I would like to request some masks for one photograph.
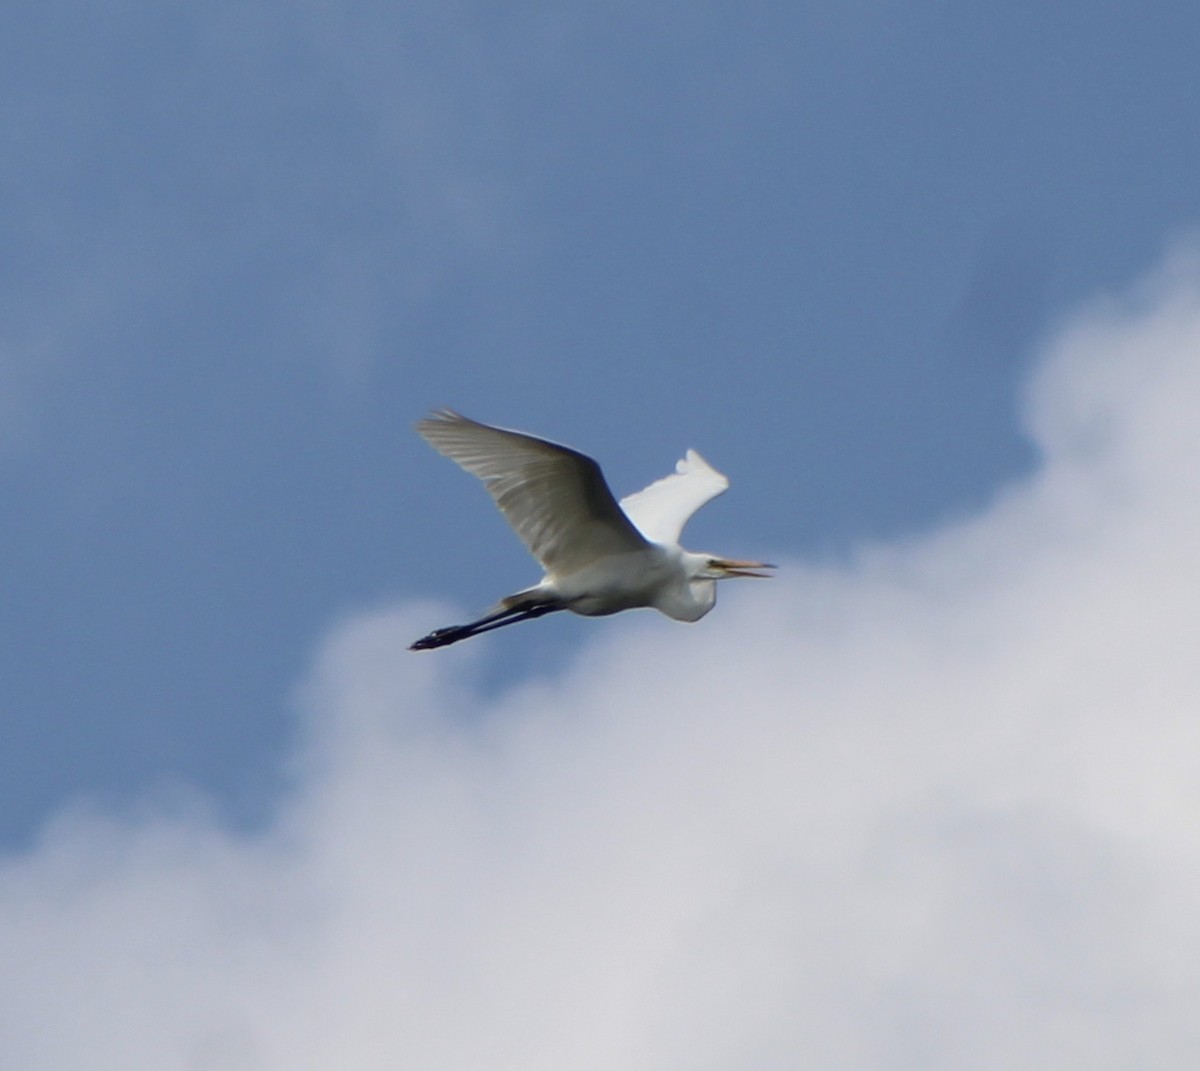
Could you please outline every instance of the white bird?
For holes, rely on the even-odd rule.
[[[652,607],[679,621],[695,622],[716,604],[716,580],[737,577],[766,577],[769,563],[728,559],[684,550],[677,544],[685,523],[702,505],[727,490],[728,480],[692,449],[676,464],[676,472],[617,502],[595,461],[572,449],[522,433],[478,423],[446,408],[417,423],[416,430],[431,446],[480,479],[514,530],[546,572],[539,584],[506,597],[484,616],[468,624],[439,628],[411,645],[412,651],[438,648],[489,630],[561,610],[596,617],[638,607]]]

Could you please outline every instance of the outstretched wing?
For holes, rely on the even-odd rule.
[[[605,556],[645,548],[645,541],[614,499],[595,460],[569,448],[514,431],[485,425],[444,408],[416,425],[417,430],[430,445],[481,480],[514,530],[548,574],[567,575]]]
[[[621,500],[619,506],[647,540],[670,544],[678,543],[682,531],[688,520],[700,507],[726,490],[729,485],[728,479],[712,467],[695,450],[688,450],[685,458],[677,463],[675,473],[654,482],[644,489]]]

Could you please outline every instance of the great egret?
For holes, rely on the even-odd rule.
[[[728,480],[692,449],[676,464],[676,472],[617,502],[594,460],[570,448],[517,432],[476,422],[445,408],[416,425],[417,431],[434,448],[482,480],[497,505],[546,574],[538,584],[502,599],[490,612],[474,622],[437,629],[411,645],[411,651],[441,647],[496,628],[564,609],[586,616],[602,616],[637,607],[652,607],[677,620],[695,622],[716,603],[716,580],[735,577],[766,577],[769,563],[728,559],[684,550],[677,544],[683,527],[695,511],[728,488]]]

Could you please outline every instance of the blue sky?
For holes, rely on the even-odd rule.
[[[702,541],[750,553],[840,554],[857,540],[910,531],[976,506],[1032,461],[1015,424],[1015,401],[1033,343],[1076,301],[1143,271],[1196,212],[1190,33],[1197,18],[1187,5],[948,8],[936,5],[595,6],[378,5],[246,5],[192,12],[130,4],[112,10],[14,8],[5,15],[6,144],[1,166],[6,244],[3,471],[7,488],[3,776],[14,791],[3,823],[6,840],[20,844],[53,808],[82,793],[118,803],[177,778],[213,789],[235,817],[261,815],[293,728],[287,693],[329,620],[360,604],[405,595],[439,595],[474,610],[533,573],[520,548],[486,513],[487,502],[409,433],[412,421],[436,404],[565,440],[599,455],[619,492],[642,486],[694,445],[732,476],[736,493],[696,523]],[[542,662],[547,629],[495,643],[531,669]]]
[[[599,458],[619,495],[661,476],[691,446],[731,477],[732,490],[693,521],[686,542],[732,555],[778,558],[806,578],[969,527],[1050,470],[1029,397],[1066,324],[1153,274],[1200,215],[1195,56],[1200,14],[1192,4],[698,4],[254,3],[183,8],[131,1],[99,11],[88,4],[14,5],[0,15],[0,226],[0,473],[4,479],[0,779],[6,788],[0,843],[13,861],[34,861],[61,816],[92,812],[136,833],[147,815],[209,813],[222,836],[269,836],[321,757],[320,713],[356,705],[309,695],[340,636],[386,636],[385,698],[473,725],[515,715],[512,697],[547,689],[586,706],[589,676],[659,642],[678,661],[722,613],[750,628],[746,598],[773,621],[807,588],[780,581],[772,594],[734,595],[695,631],[636,615],[602,622],[544,621],[479,640],[468,653],[409,656],[405,641],[536,579],[537,571],[477,486],[413,435],[411,423],[437,405],[567,442]]]

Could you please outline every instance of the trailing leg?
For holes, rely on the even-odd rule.
[[[470,623],[436,629],[410,645],[409,650],[427,650],[446,646],[482,633],[522,621],[533,619],[565,608],[557,602],[546,602],[534,604],[524,603],[498,610]]]

